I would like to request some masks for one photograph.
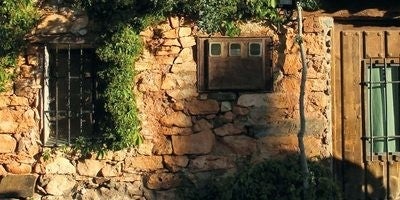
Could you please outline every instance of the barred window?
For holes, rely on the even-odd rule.
[[[386,154],[390,155],[400,152],[400,97],[400,64],[399,59],[368,59],[363,61],[364,63],[364,99],[365,121],[366,124],[365,129],[366,145],[367,155],[371,156],[376,155],[381,155]]]
[[[97,89],[96,72],[97,59],[93,48],[89,48],[83,45],[59,44],[55,45],[45,46],[44,78],[43,96],[43,123],[44,141],[46,145],[51,145],[70,144],[76,138],[80,136],[90,136],[94,134],[95,122]]]

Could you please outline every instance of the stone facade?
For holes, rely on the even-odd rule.
[[[175,189],[187,178],[195,183],[204,184],[215,172],[230,173],[238,170],[238,164],[245,159],[252,163],[298,151],[297,140],[297,133],[299,129],[299,109],[298,104],[301,67],[299,49],[295,41],[295,25],[282,27],[283,33],[279,34],[271,27],[251,23],[241,24],[242,36],[272,36],[275,46],[273,58],[274,66],[274,91],[267,93],[227,92],[201,93],[197,92],[196,36],[202,35],[191,22],[182,18],[173,17],[154,27],[149,27],[140,34],[147,47],[135,66],[137,72],[134,89],[142,123],[142,134],[145,140],[138,148],[131,148],[108,153],[102,158],[98,158],[94,155],[86,157],[79,157],[67,150],[59,150],[44,148],[41,139],[40,127],[41,117],[39,93],[42,84],[41,79],[40,53],[37,46],[31,45],[19,60],[18,75],[10,86],[8,91],[0,95],[0,176],[6,176],[20,174],[38,177],[34,197],[38,199],[175,199]],[[330,75],[331,57],[330,53],[332,18],[307,18],[304,37],[309,73],[307,81],[306,102],[307,131],[305,141],[308,156],[330,157],[332,148],[331,129],[331,86]],[[69,42],[84,42],[84,35],[89,34],[87,27],[89,23],[86,16],[68,10],[68,8],[43,18],[35,32],[41,39],[46,37],[57,38],[64,34]]]

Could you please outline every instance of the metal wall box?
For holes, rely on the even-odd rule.
[[[265,92],[272,91],[272,74],[273,70],[272,57],[272,39],[269,37],[199,37],[197,40],[197,54],[198,76],[198,89],[200,92],[225,91],[261,91]]]

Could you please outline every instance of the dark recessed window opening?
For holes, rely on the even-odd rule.
[[[199,37],[197,41],[198,86],[198,90],[201,92],[224,91],[264,91],[262,92],[272,91],[272,74],[273,70],[272,59],[272,39],[269,37],[208,37]]]
[[[210,43],[210,56],[220,56],[222,52],[221,43]]]
[[[93,135],[95,123],[95,105],[97,93],[97,84],[96,77],[97,61],[94,49],[90,48],[85,48],[80,45],[76,46],[68,45],[54,45],[45,47],[44,77],[43,98],[43,123],[44,141],[46,145],[51,145],[70,144],[76,138],[80,136],[87,137]]]
[[[261,56],[261,43],[249,43],[249,55],[252,56]]]
[[[229,47],[229,55],[232,56],[240,56],[241,54],[241,44],[239,43],[231,43]]]

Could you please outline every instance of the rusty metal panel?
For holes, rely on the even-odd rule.
[[[400,57],[400,31],[386,31],[386,35],[387,39],[386,44],[387,52],[387,56],[390,57]]]
[[[383,31],[365,31],[364,34],[364,40],[365,46],[364,44],[365,53],[364,57],[367,58],[384,58],[385,56],[385,36]]]
[[[197,54],[199,70],[198,73],[198,87],[200,91],[238,90],[259,91],[272,91],[272,69],[273,71],[271,47],[272,41],[270,37],[236,37],[232,38],[224,37],[214,37],[210,38],[198,38],[198,56]]]

